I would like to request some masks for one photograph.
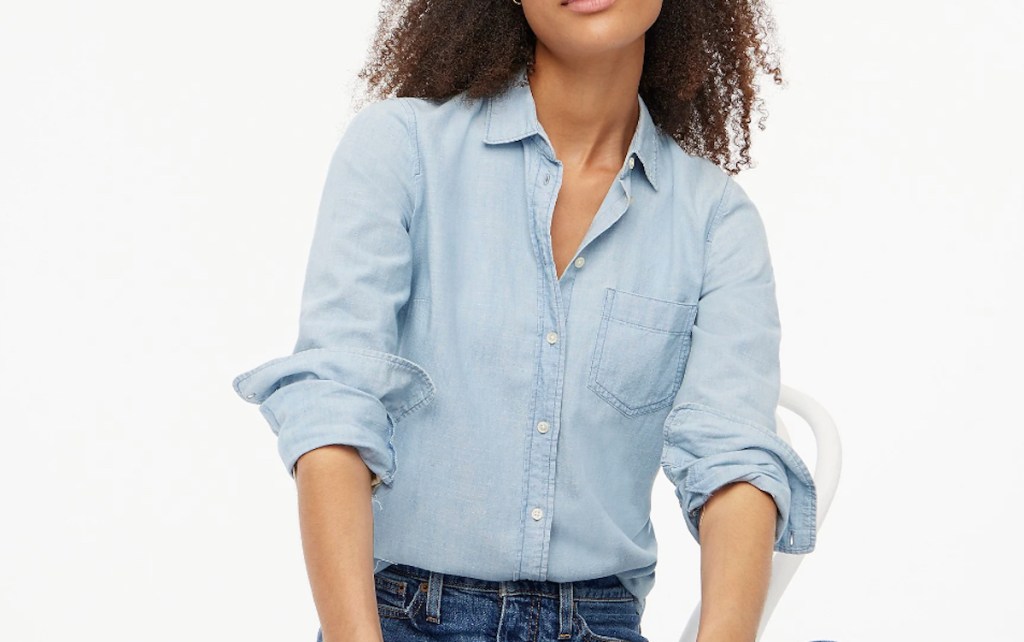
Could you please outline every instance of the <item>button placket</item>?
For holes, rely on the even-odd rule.
[[[552,505],[554,489],[554,462],[556,457],[557,439],[556,423],[560,404],[563,352],[561,348],[562,317],[561,284],[552,262],[549,258],[538,273],[538,284],[546,294],[539,303],[538,312],[543,329],[538,337],[542,348],[535,381],[537,394],[530,440],[542,440],[526,447],[528,481],[523,501],[530,518],[523,526],[519,575],[536,579],[546,578],[551,519],[549,511]],[[532,228],[538,247],[544,250],[545,258],[551,254],[550,228],[561,175],[561,164],[545,148],[537,145],[541,157],[536,159],[541,165],[535,174],[532,220]]]

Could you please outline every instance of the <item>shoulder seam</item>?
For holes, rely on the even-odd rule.
[[[726,176],[724,185],[713,214],[710,218],[708,223],[706,235],[702,275],[702,285],[706,278],[709,265],[709,261],[714,234],[721,218],[726,195],[730,190],[733,180],[728,176]]]
[[[408,101],[401,98],[396,99],[402,104],[407,112],[409,117],[412,122],[412,129],[411,129],[415,163],[415,167],[414,176],[419,176],[421,172],[419,143],[417,134],[418,130],[417,121],[414,109],[408,103]]]
[[[412,145],[414,153],[414,170],[413,174],[414,184],[414,195],[413,210],[410,214],[410,225],[414,217],[421,207],[423,186],[421,177],[422,171],[421,155],[418,137],[418,122],[416,116],[415,111],[407,100],[403,100],[399,98],[399,102],[403,104],[411,120],[411,128],[410,132]]]

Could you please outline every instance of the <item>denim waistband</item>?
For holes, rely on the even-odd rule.
[[[445,585],[475,590],[499,593],[501,595],[529,594],[557,598],[564,593],[564,586],[571,585],[573,598],[615,601],[632,601],[636,599],[614,574],[598,578],[565,582],[530,580],[508,580],[492,581],[454,574],[434,573],[435,578],[441,576]],[[378,572],[384,575],[389,574],[414,579],[420,582],[430,582],[431,571],[420,567],[399,563],[393,563]]]

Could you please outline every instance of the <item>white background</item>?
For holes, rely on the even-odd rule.
[[[182,2],[171,3],[89,2],[5,3],[0,34],[0,381],[4,417],[0,479],[0,638],[7,640],[314,640],[317,624],[301,555],[294,491],[262,416],[230,389],[233,375],[292,350],[304,264],[329,155],[352,113],[349,100],[376,18],[377,2]],[[1022,308],[1021,50],[1023,10],[1015,0],[826,3],[775,0],[787,87],[777,91],[766,78],[769,126],[755,138],[756,167],[737,178],[757,203],[769,230],[783,323],[783,379],[826,405],[842,431],[845,458],[840,488],[813,553],[807,557],[766,630],[766,642],[917,640],[1020,640],[1020,520]],[[643,631],[654,642],[675,641],[698,595],[697,554],[667,480],[659,475],[655,513],[661,560]]]

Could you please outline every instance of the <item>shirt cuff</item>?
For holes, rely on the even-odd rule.
[[[674,408],[666,420],[662,467],[674,486],[688,529],[699,543],[699,511],[713,493],[729,483],[745,480],[773,497],[778,511],[775,533],[774,551],[799,555],[813,551],[816,537],[816,489],[813,478],[798,454],[773,431],[697,404],[688,403]]]
[[[428,375],[419,365],[397,355],[365,348],[328,349],[315,348],[270,361],[237,377],[234,382],[235,391],[245,400],[260,405],[260,410],[278,439],[278,451],[287,471],[294,478],[295,463],[303,453],[325,445],[340,444],[353,446],[380,483],[391,484],[398,464],[392,441],[394,426],[410,413],[428,404],[435,394],[435,387]]]

